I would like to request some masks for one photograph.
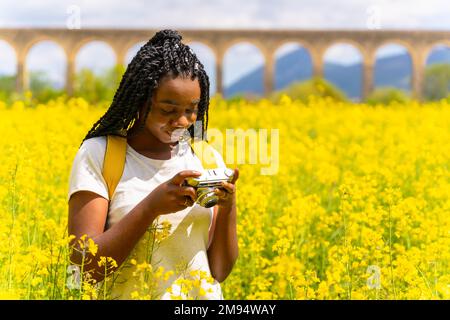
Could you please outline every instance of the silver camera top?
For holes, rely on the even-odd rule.
[[[196,178],[188,178],[187,181],[188,184],[195,187],[210,187],[221,186],[221,182],[224,181],[230,182],[233,178],[234,172],[232,169],[226,168],[216,168],[214,169],[203,170],[201,176]]]

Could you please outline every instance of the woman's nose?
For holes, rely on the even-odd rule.
[[[190,123],[190,121],[186,115],[182,115],[172,120],[172,126],[175,127],[188,127]]]

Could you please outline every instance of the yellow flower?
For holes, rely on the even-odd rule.
[[[210,100],[209,128],[215,128],[227,138],[227,129],[255,130],[257,137],[255,146],[247,139],[243,149],[237,142],[225,139],[222,147],[216,147],[228,167],[241,169],[236,196],[239,256],[230,274],[220,286],[225,299],[448,299],[450,279],[450,168],[450,105],[449,101],[395,103],[388,105],[369,106],[363,103],[336,102],[331,99],[311,96],[303,102],[284,95],[275,103],[265,98],[255,102],[242,99],[228,101],[216,96]],[[0,101],[1,152],[6,155],[0,165],[0,233],[0,255],[7,263],[0,264],[0,283],[8,285],[0,289],[0,297],[22,299],[97,299],[97,289],[91,278],[83,279],[83,286],[78,290],[65,289],[70,248],[74,243],[90,259],[99,254],[97,245],[86,234],[79,239],[67,234],[67,184],[73,159],[86,132],[107,110],[108,104],[93,105],[81,98],[58,98],[38,106],[28,92],[23,101],[9,102]],[[160,269],[151,250],[161,250],[172,233],[183,231],[172,225],[168,215],[153,225],[142,239],[148,246],[137,246],[124,269],[136,277],[138,284],[131,295],[137,299],[156,299],[160,293],[156,284],[164,283],[173,299],[195,299],[215,290],[216,282],[207,270],[195,270],[188,264],[174,270]],[[99,264],[109,270],[118,266],[111,257],[99,257]],[[200,216],[194,227],[206,231],[210,215]],[[370,288],[368,281],[379,279],[382,287]],[[276,174],[262,174],[272,165],[278,169]],[[271,130],[278,130],[279,140]],[[209,240],[205,232],[205,246]]]
[[[36,286],[42,283],[42,278],[38,277],[36,277],[32,279],[31,282],[31,286],[35,287]]]

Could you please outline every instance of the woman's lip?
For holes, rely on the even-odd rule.
[[[183,127],[182,129],[168,130],[166,131],[170,134],[176,133],[178,135],[182,135],[184,133],[185,129]]]
[[[169,132],[171,131],[166,131],[169,136],[174,139],[177,139],[183,136],[183,131],[181,131],[177,133],[174,133],[177,131],[173,132],[175,131]]]

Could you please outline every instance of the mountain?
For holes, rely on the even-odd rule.
[[[374,82],[375,86],[394,86],[407,91],[410,91],[410,82],[411,62],[409,54],[405,53],[377,59],[374,74]],[[295,81],[301,81],[309,79],[312,74],[312,67],[310,58],[307,49],[300,48],[277,59],[275,70],[274,86],[276,91]],[[325,63],[324,68],[324,74],[325,78],[343,90],[349,98],[358,99],[361,97],[362,81],[361,63],[349,65],[344,65],[333,63]],[[239,79],[230,85],[224,88],[224,97],[230,97],[239,93],[247,92],[262,95],[263,93],[263,66],[260,66]],[[436,47],[427,59],[427,64],[450,62],[450,50],[444,47]]]

